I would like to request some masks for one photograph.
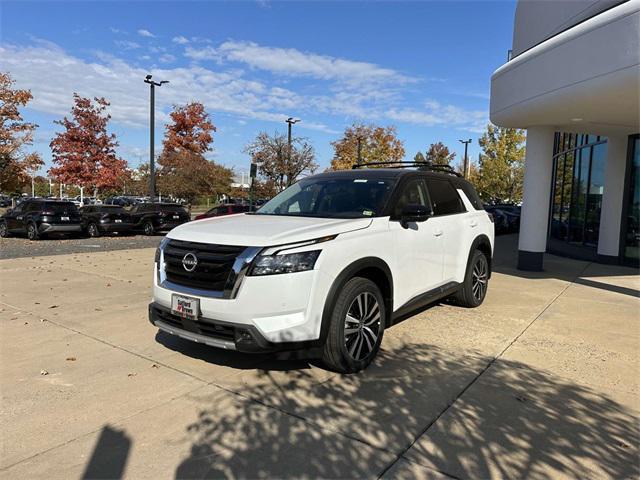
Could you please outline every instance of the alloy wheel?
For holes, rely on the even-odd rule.
[[[6,237],[8,233],[6,223],[2,222],[1,224],[0,222],[0,237]]]
[[[144,226],[144,231],[145,235],[149,236],[153,234],[153,226],[150,222],[146,222]]]
[[[33,240],[36,238],[37,234],[36,228],[34,224],[29,224],[27,231],[27,235],[29,240]]]
[[[380,333],[381,321],[381,316],[380,307],[376,298],[371,292],[362,292],[354,298],[347,312],[344,323],[344,341],[347,352],[351,357],[357,361],[365,359],[373,350],[377,342]]]
[[[89,227],[89,233],[90,237],[96,237],[98,232],[97,233],[97,228],[95,224],[90,224]]]
[[[483,255],[478,257],[473,267],[472,276],[472,293],[476,301],[480,302],[483,300],[486,293],[488,281],[488,266],[486,258]]]

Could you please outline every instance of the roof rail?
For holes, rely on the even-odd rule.
[[[352,165],[352,169],[359,169],[374,166],[386,166],[386,168],[416,168],[422,171],[430,171],[454,175],[458,177],[462,177],[462,175],[454,170],[450,165],[443,165],[424,162],[406,161],[386,161],[382,162],[372,162],[364,164],[356,164]]]

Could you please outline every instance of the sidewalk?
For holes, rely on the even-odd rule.
[[[215,477],[440,478],[638,477],[640,400],[638,394],[640,330],[640,275],[633,269],[597,265],[547,255],[545,272],[529,275],[514,269],[515,237],[499,237],[494,274],[484,306],[470,311],[440,303],[386,330],[380,359],[360,375],[338,376],[311,364],[220,351],[158,333],[145,318],[150,295],[152,249],[0,260],[0,432],[0,478],[126,477],[131,478]]]

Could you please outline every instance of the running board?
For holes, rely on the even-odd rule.
[[[401,319],[421,308],[453,294],[460,288],[461,284],[457,282],[449,282],[434,289],[421,294],[411,299],[391,314],[392,324],[395,324],[397,320]]]

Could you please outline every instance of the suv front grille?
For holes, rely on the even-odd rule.
[[[246,247],[209,244],[174,240],[170,240],[163,250],[164,256],[166,278],[169,282],[188,287],[206,290],[223,291],[228,279],[237,256],[243,252]],[[185,269],[182,263],[184,256],[189,253],[195,254],[198,263],[191,273]]]

